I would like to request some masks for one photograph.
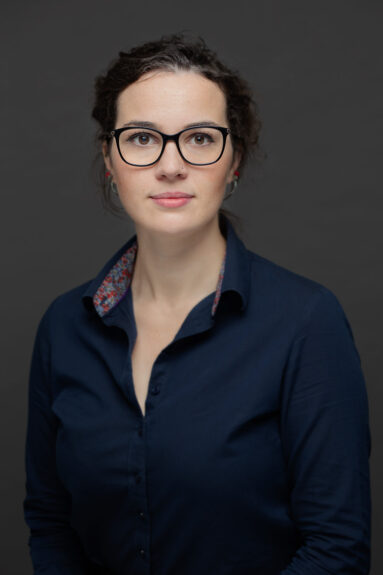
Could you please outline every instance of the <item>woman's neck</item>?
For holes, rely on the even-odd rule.
[[[218,219],[193,233],[172,236],[168,234],[156,234],[136,227],[138,247],[131,287],[135,303],[146,306],[153,306],[165,312],[173,312],[187,307],[201,300],[216,289],[220,269],[226,248],[226,240],[219,230]]]

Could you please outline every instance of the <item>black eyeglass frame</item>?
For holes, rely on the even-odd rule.
[[[204,166],[213,164],[219,161],[224,152],[227,138],[227,136],[231,134],[230,128],[213,125],[197,125],[184,129],[177,133],[169,135],[162,132],[156,129],[138,125],[136,126],[132,126],[115,129],[109,133],[109,137],[115,138],[117,146],[121,159],[127,164],[138,167],[147,167],[153,165],[159,161],[164,151],[168,141],[175,141],[179,153],[182,159],[189,164],[199,166]],[[179,142],[179,138],[184,132],[199,128],[213,128],[218,130],[222,133],[223,139],[222,149],[218,158],[212,162],[204,163],[203,164],[191,162],[184,157],[180,148]],[[121,133],[128,130],[132,130],[133,129],[142,129],[148,131],[148,130],[160,134],[162,138],[162,148],[158,157],[156,160],[148,164],[134,164],[126,161],[121,152],[119,140]]]

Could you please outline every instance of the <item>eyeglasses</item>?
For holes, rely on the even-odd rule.
[[[120,156],[125,163],[141,167],[153,165],[161,158],[167,142],[174,141],[181,156],[187,163],[195,165],[209,165],[217,162],[223,154],[227,137],[230,133],[230,128],[206,125],[201,126],[197,125],[183,130],[173,135],[166,134],[154,129],[149,129],[143,126],[135,126],[116,129],[110,132],[110,136],[115,138]]]

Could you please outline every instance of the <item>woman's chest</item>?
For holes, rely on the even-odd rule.
[[[131,354],[132,379],[135,394],[142,413],[145,416],[145,405],[149,384],[154,362],[164,348],[165,348],[171,343],[187,315],[187,311],[176,314],[172,314],[168,317],[159,314],[153,315],[149,311],[136,306],[135,311],[136,336]]]
[[[101,331],[97,337],[72,340],[66,350],[65,361],[54,362],[54,390],[52,407],[58,422],[57,461],[61,477],[69,490],[96,491],[108,475],[113,486],[124,477],[129,485],[134,485],[136,471],[144,459],[157,485],[188,485],[190,489],[215,489],[220,478],[225,478],[225,485],[260,481],[271,474],[280,476],[281,448],[279,433],[279,396],[284,367],[283,347],[279,348],[281,356],[270,361],[265,340],[245,337],[232,324],[230,330],[219,329],[195,333],[198,326],[184,338],[179,338],[170,346],[184,319],[178,315],[171,321],[144,321],[137,313],[134,345],[129,352],[128,340],[120,330]],[[201,477],[212,478],[206,483],[200,484]]]
[[[132,381],[136,398],[141,410],[142,414],[145,415],[145,405],[149,384],[154,362],[161,352],[172,340],[174,334],[168,330],[158,333],[153,330],[143,329],[138,326],[136,339],[131,354]]]

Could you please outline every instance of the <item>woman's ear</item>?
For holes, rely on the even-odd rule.
[[[241,156],[240,152],[236,151],[235,151],[233,155],[233,159],[228,175],[228,183],[232,183],[235,178],[238,178],[238,168],[241,162]]]
[[[108,171],[111,173],[112,173],[112,165],[109,152],[109,148],[107,142],[105,141],[103,141],[102,146],[102,152],[106,169]]]

